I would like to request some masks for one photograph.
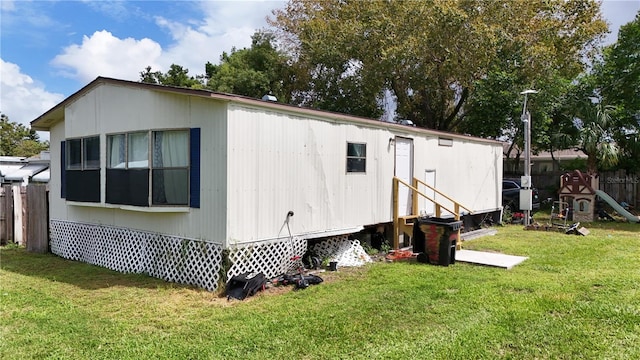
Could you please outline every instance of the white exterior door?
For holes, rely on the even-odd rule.
[[[395,176],[408,184],[412,184],[413,174],[413,140],[408,138],[396,137],[395,140]],[[410,215],[412,212],[412,191],[407,187],[402,184],[399,184],[398,195],[398,210],[400,216]]]
[[[421,215],[434,215],[435,211],[435,204],[431,201],[423,197],[420,197],[419,208]],[[425,175],[423,181],[431,187],[436,188],[436,169],[432,170],[425,170]],[[422,193],[432,199],[436,200],[436,195],[435,191],[423,185],[420,189]]]

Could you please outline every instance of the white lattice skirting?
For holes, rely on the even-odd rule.
[[[51,252],[64,258],[81,261],[126,273],[142,273],[169,281],[197,286],[212,291],[218,288],[222,259],[222,248],[220,244],[193,239],[131,229],[94,224],[90,224],[56,220],[50,220]]]
[[[228,278],[246,272],[263,272],[267,278],[273,278],[294,269],[297,263],[291,259],[295,256],[303,256],[307,249],[307,240],[296,237],[290,239],[288,237],[271,240],[244,244],[233,245],[229,249],[229,258],[231,265],[227,272]]]
[[[293,240],[282,238],[276,240],[232,246],[229,250],[229,258],[231,265],[227,273],[230,277],[246,272],[262,272],[269,278],[273,278],[281,274],[295,269],[297,262],[290,260],[295,256],[303,256],[306,252],[308,244],[306,239],[294,237]],[[350,240],[348,235],[327,238],[314,245],[313,252],[321,258],[327,258],[338,263],[340,267],[361,266],[372,261],[370,257],[364,250],[358,240]]]
[[[313,252],[322,258],[328,258],[332,261],[336,261],[338,266],[342,267],[361,266],[372,261],[370,257],[363,248],[358,240],[350,240],[347,235],[346,235],[329,238],[314,245]]]
[[[169,281],[197,286],[212,291],[217,290],[222,270],[224,253],[221,244],[169,235],[119,227],[57,220],[50,220],[51,252],[64,258],[81,261],[126,273],[142,273]],[[227,279],[245,272],[263,272],[267,278],[273,278],[294,269],[297,262],[291,259],[295,256],[303,256],[307,250],[307,240],[296,237],[292,239],[287,237],[271,240],[230,246],[228,250],[229,267],[226,274]],[[338,266],[360,266],[372,260],[356,240],[350,240],[347,235],[328,238],[316,244],[313,250],[318,256],[338,262]]]

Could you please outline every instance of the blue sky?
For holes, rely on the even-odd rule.
[[[147,65],[156,70],[166,71],[174,62],[188,69],[191,75],[203,74],[206,61],[217,63],[222,52],[250,46],[250,37],[256,30],[267,26],[265,20],[272,10],[285,6],[285,1],[115,1],[54,1],[0,0],[0,111],[9,116],[10,120],[26,124],[81,88],[98,76],[105,76],[138,81],[140,73]],[[619,26],[631,21],[640,8],[640,0],[605,0],[602,7],[604,17],[609,22],[612,33],[607,39],[608,44],[615,41]],[[48,139],[48,133],[39,133],[43,139]]]

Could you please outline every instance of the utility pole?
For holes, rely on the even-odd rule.
[[[536,90],[526,90],[520,93],[524,98],[523,110],[521,119],[524,124],[524,175],[521,180],[522,189],[520,191],[520,209],[524,211],[524,226],[526,227],[530,225],[530,221],[532,206],[532,186],[530,170],[531,172],[531,162],[530,158],[531,154],[531,114],[527,110],[527,95],[538,93]]]

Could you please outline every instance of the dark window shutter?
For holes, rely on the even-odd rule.
[[[201,145],[201,128],[191,128],[190,131],[190,193],[189,199],[190,207],[195,208],[200,208],[200,177]]]
[[[60,170],[61,178],[60,176],[61,184],[61,198],[66,198],[66,154],[65,141],[61,141],[61,145],[60,147],[61,151],[60,156]]]

